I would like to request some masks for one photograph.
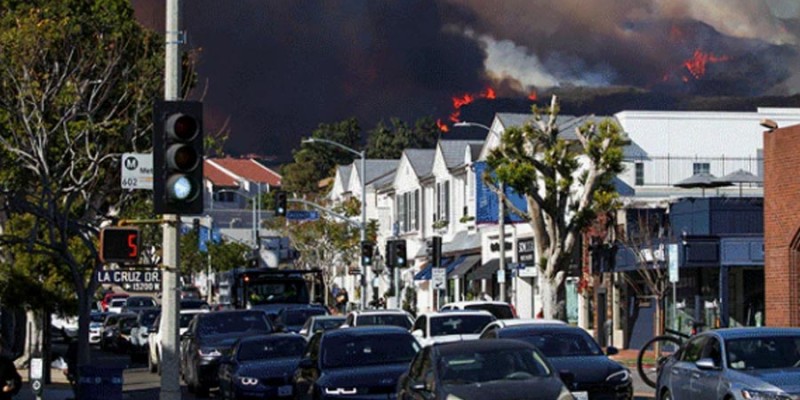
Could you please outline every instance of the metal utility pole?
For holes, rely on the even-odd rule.
[[[160,400],[181,400],[179,371],[178,334],[179,303],[177,297],[179,286],[178,268],[179,264],[178,241],[178,225],[180,221],[179,216],[174,214],[164,214],[163,219],[163,257],[162,298],[161,302],[162,314],[160,330],[162,339],[161,378],[161,385]],[[179,99],[180,75],[180,61],[179,46],[181,42],[180,27],[180,0],[166,0],[165,61],[164,100],[175,100]]]
[[[504,192],[504,182],[499,182],[498,207],[499,245],[499,271],[502,271],[503,279],[499,284],[499,300],[504,302],[507,301],[506,296],[506,281],[509,277],[505,276],[506,270],[505,243],[505,215]]]
[[[211,252],[209,246],[213,240],[213,217],[207,214],[208,226],[208,240],[206,245],[207,253],[207,260],[208,264],[207,269],[207,276],[206,281],[207,285],[207,302],[212,305],[213,302],[213,295],[212,291],[213,287],[211,280],[212,273],[211,258]]]

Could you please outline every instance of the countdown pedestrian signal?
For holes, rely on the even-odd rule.
[[[107,263],[113,262],[118,263],[135,263],[139,260],[140,254],[140,233],[138,228],[134,227],[109,227],[101,229],[100,234],[100,258],[102,262]]]

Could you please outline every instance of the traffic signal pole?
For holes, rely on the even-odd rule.
[[[177,298],[179,278],[178,273],[179,258],[178,247],[178,231],[179,217],[175,214],[163,214],[163,250],[162,297],[161,302],[162,314],[160,330],[162,339],[160,400],[181,400],[179,369],[178,334],[179,305]],[[180,28],[180,0],[166,0],[165,65],[164,97],[167,101],[178,100],[180,83],[180,61],[179,46],[181,41]]]

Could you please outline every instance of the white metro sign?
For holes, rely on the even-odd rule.
[[[140,269],[138,270],[105,270],[97,272],[98,283],[103,284],[114,284],[118,285],[127,291],[136,292],[148,292],[161,290],[161,270],[157,269]]]
[[[121,160],[121,185],[122,189],[138,189],[153,190],[153,158],[151,153],[123,153]]]

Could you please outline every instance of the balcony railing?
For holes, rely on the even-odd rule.
[[[740,169],[750,172],[755,175],[763,176],[763,157],[695,157],[667,155],[663,156],[656,156],[650,155],[639,157],[626,157],[624,161],[633,164],[627,172],[635,180],[635,163],[642,162],[644,170],[644,184],[639,186],[670,186],[693,175],[695,164],[709,164],[709,172],[715,176],[720,177]]]

